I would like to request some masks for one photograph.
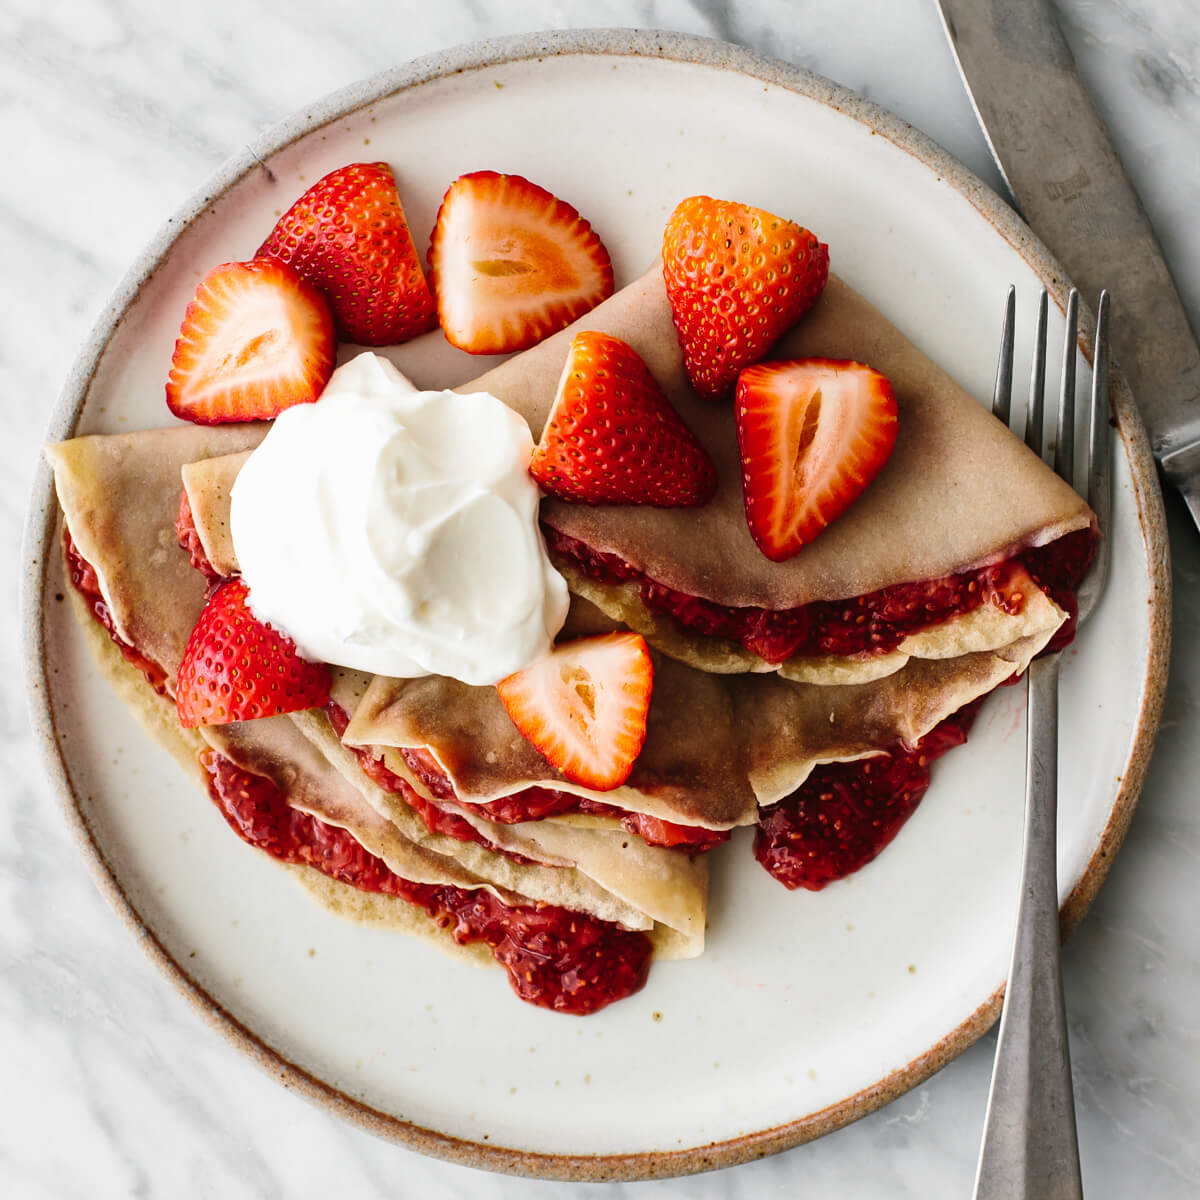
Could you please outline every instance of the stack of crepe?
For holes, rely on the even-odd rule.
[[[1010,580],[1022,601],[1007,608],[986,605],[915,633],[884,654],[801,657],[771,664],[738,644],[698,634],[645,606],[637,582],[602,583],[561,559],[574,598],[564,637],[627,626],[645,635],[656,668],[646,743],[626,784],[600,793],[567,780],[520,737],[492,689],[441,678],[390,679],[337,670],[333,698],[349,719],[340,740],[323,710],[198,731],[201,738],[245,770],[270,778],[294,806],[343,829],[405,879],[490,889],[508,903],[548,902],[650,933],[660,955],[691,957],[704,946],[706,856],[646,844],[615,816],[569,812],[513,825],[491,820],[478,808],[535,788],[565,792],[676,825],[717,832],[756,822],[759,809],[791,794],[818,764],[858,759],[914,742],[955,711],[1026,668],[1066,617],[1018,568]],[[886,469],[838,522],[787,563],[770,563],[755,546],[746,527],[732,408],[698,400],[688,386],[659,270],[655,268],[566,330],[487,373],[462,390],[489,391],[525,416],[536,439],[549,412],[574,330],[596,329],[621,337],[638,351],[716,464],[720,485],[711,503],[693,511],[542,502],[544,526],[675,591],[731,607],[792,608],[815,601],[846,600],[893,585],[937,578],[996,562],[1094,523],[1083,501],[864,300],[833,276],[816,308],[782,342],[772,357],[817,356],[863,360],[890,377],[900,410],[900,435]],[[223,575],[237,572],[228,519],[229,489],[248,452],[266,432],[261,426],[177,427],[109,437],[83,437],[48,449],[66,525],[79,553],[93,567],[117,637],[164,668],[168,695],[161,697],[109,647],[103,659],[129,702],[187,762],[199,743],[175,722],[170,690],[188,635],[204,603],[206,582],[174,539],[180,487],[185,485],[197,532],[209,561]],[[301,867],[296,871],[321,900],[345,915],[394,923],[452,941],[405,901],[360,893]],[[431,833],[409,802],[409,788],[422,802],[466,820],[479,841]],[[405,786],[382,788],[362,765],[374,758]]]

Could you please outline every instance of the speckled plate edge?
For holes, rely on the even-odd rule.
[[[280,1056],[191,979],[140,918],[83,816],[57,737],[46,671],[43,591],[57,515],[52,476],[45,462],[38,464],[24,538],[21,587],[22,639],[31,721],[51,780],[98,887],[132,931],[152,960],[216,1029],[286,1087],[379,1135],[431,1155],[483,1169],[554,1179],[627,1181],[699,1172],[763,1157],[831,1132],[890,1102],[933,1074],[981,1036],[1000,1014],[1002,987],[953,1031],[904,1067],[827,1109],[726,1141],[676,1151],[600,1156],[539,1154],[449,1137],[361,1104]],[[222,194],[271,155],[318,128],[402,90],[497,63],[580,54],[661,58],[736,72],[799,93],[861,123],[912,156],[965,197],[1029,265],[1062,310],[1069,285],[1061,266],[1008,205],[932,140],[892,114],[821,76],[733,45],[683,34],[625,29],[545,32],[478,42],[419,59],[336,92],[273,128],[228,162],[159,231],[121,281],[74,364],[48,424],[47,441],[59,441],[73,435],[95,371],[132,302],[184,230]],[[1063,905],[1063,929],[1072,930],[1090,906],[1126,833],[1145,776],[1162,710],[1170,648],[1170,555],[1161,495],[1148,440],[1127,386],[1116,370],[1112,380],[1113,407],[1130,470],[1150,572],[1149,650],[1132,747],[1107,824],[1086,869]],[[1093,316],[1084,312],[1079,345],[1090,360]]]

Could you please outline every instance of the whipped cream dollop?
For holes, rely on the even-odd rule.
[[[397,678],[441,674],[474,685],[493,684],[548,651],[569,607],[566,583],[550,563],[537,522],[539,491],[527,471],[534,443],[524,420],[491,394],[417,391],[389,361],[368,351],[335,370],[319,401],[286,408],[241,470],[231,493],[231,533],[253,613],[289,635],[305,657]]]

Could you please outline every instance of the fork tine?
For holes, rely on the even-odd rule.
[[[1063,356],[1056,428],[1056,440],[1054,452],[1054,470],[1072,486],[1075,486],[1075,396],[1078,318],[1078,291],[1072,287],[1068,297],[1065,326]]]
[[[1010,421],[1015,330],[1015,286],[1010,285],[1007,298],[1002,335],[1001,349],[997,370],[992,407],[993,414],[1007,426]]]
[[[1034,355],[1030,384],[1025,435],[1025,440],[1030,449],[1040,456],[1043,452],[1044,398],[1048,299],[1046,289],[1041,289],[1036,325]]]
[[[1110,431],[1108,407],[1108,354],[1109,294],[1105,289],[1100,295],[1098,307],[1089,418],[1089,442],[1087,459],[1088,481],[1088,502],[1097,515],[1101,530],[1107,534],[1111,530],[1110,520],[1111,500],[1109,451]]]
[[[1111,555],[1112,539],[1112,474],[1110,445],[1112,436],[1109,418],[1108,395],[1109,362],[1108,357],[1109,294],[1102,290],[1098,307],[1088,422],[1087,477],[1087,500],[1097,518],[1101,536],[1092,567],[1082,581],[1077,592],[1078,618],[1080,624],[1089,617],[1105,587]]]

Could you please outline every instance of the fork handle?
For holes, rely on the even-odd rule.
[[[1060,963],[1060,936],[1056,868],[1058,725],[1058,653],[1034,660],[1028,671],[1027,759],[1027,793],[1020,901],[1012,957],[1000,1027],[975,1190],[975,1200],[1080,1200],[1082,1189]]]

